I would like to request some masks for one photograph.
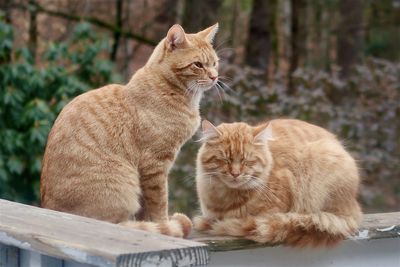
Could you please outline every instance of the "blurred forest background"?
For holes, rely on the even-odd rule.
[[[39,205],[39,180],[42,156],[49,130],[62,107],[76,95],[108,83],[126,83],[134,72],[145,63],[153,48],[165,35],[171,24],[180,23],[187,32],[195,32],[219,21],[220,27],[215,46],[222,60],[221,73],[226,92],[208,91],[201,107],[202,116],[215,123],[239,121],[254,123],[276,117],[300,118],[330,129],[340,137],[354,156],[358,159],[363,180],[360,195],[364,210],[368,212],[400,210],[400,0],[174,0],[0,0],[0,198]],[[195,156],[199,146],[195,137],[183,147],[170,178],[171,209],[192,214],[197,211],[194,177]]]

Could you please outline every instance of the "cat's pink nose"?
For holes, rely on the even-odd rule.
[[[240,175],[240,172],[238,171],[233,171],[233,170],[230,172],[233,177],[236,178]]]
[[[214,81],[215,80],[219,77],[217,76],[210,75],[209,78]]]

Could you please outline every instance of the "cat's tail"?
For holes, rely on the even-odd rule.
[[[332,246],[349,237],[357,231],[361,218],[361,213],[355,216],[341,216],[326,212],[311,214],[290,213],[280,213],[272,214],[262,218],[251,217],[246,219],[230,219],[218,221],[210,224],[209,232],[213,234],[224,235],[240,236],[262,243],[271,243],[275,244],[280,243],[291,246],[298,247],[303,247],[310,246],[314,247],[323,246]]]
[[[161,222],[139,221],[126,221],[118,224],[123,226],[128,227],[132,229],[136,229],[170,236],[183,238],[188,236],[192,228],[192,224],[190,219],[185,215],[180,213],[176,213],[167,221]]]

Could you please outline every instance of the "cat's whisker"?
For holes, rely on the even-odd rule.
[[[265,195],[271,196],[275,198],[274,199],[280,202],[282,202],[282,201],[276,194],[273,189],[268,186],[269,185],[264,184],[260,184],[260,186]]]
[[[197,85],[194,83],[192,83],[192,85],[191,83],[185,92],[185,96],[189,95]]]
[[[216,50],[216,52],[220,61],[224,61],[230,58],[231,53],[235,53],[235,48],[232,48],[226,47],[224,48],[223,48]]]
[[[191,175],[192,176],[187,176],[181,179],[185,182],[183,183],[185,183],[189,185],[191,185],[195,184],[195,176]]]
[[[202,173],[202,176],[206,176],[218,174],[217,172],[210,172],[206,173]]]
[[[215,85],[215,86],[217,93],[219,97],[220,103],[222,103],[223,102],[222,97],[219,91],[218,83],[216,84]]]
[[[231,78],[226,76],[220,75],[218,76],[218,80],[225,80],[229,82],[232,82],[234,80]]]
[[[220,40],[219,44],[217,44],[214,48],[215,51],[219,51],[222,46],[228,42],[231,38],[227,38],[224,40]]]
[[[268,202],[272,202],[271,197],[270,199],[269,195],[265,194],[265,193],[262,188],[258,187],[255,187],[254,190],[256,191],[257,195],[257,197],[260,197],[263,201],[267,200]]]
[[[235,48],[226,47],[224,48],[223,48],[216,50],[217,54],[219,55],[220,52],[227,51],[235,51]]]
[[[232,89],[232,88],[222,81],[219,80],[218,82],[219,82],[221,87],[224,88],[226,88],[231,92],[236,95],[238,95],[238,93]]]

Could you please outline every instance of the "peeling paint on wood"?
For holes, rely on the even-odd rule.
[[[394,229],[394,228],[397,226],[393,225],[392,226],[384,228],[378,228],[377,231],[382,232],[390,231]]]

